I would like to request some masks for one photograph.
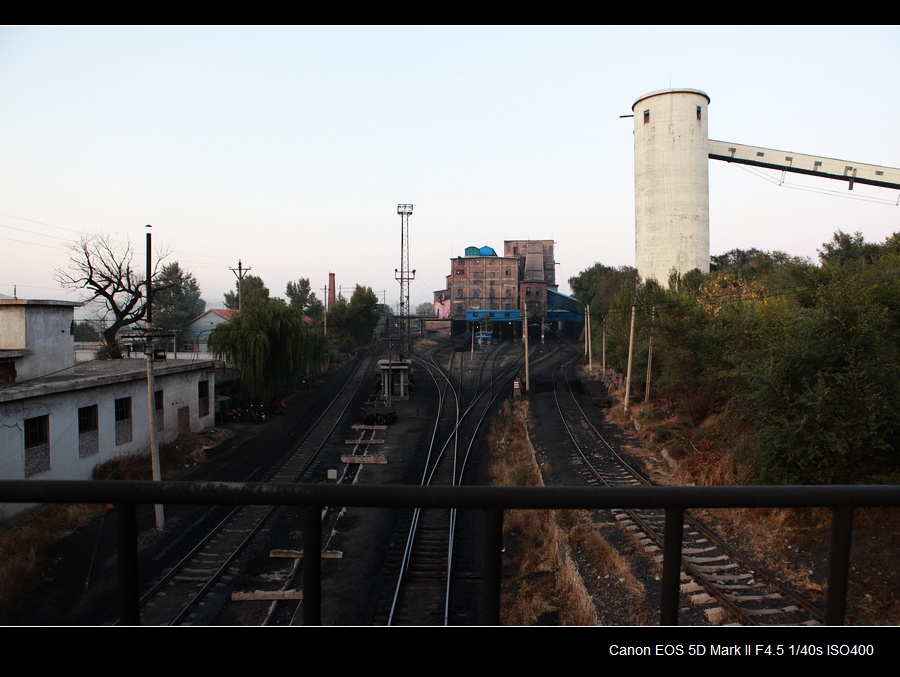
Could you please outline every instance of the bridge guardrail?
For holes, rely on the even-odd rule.
[[[113,504],[116,508],[121,623],[131,625],[140,624],[137,535],[137,506],[163,504],[292,506],[304,510],[303,624],[321,625],[321,515],[323,506],[383,508],[448,508],[481,510],[485,514],[483,625],[499,625],[503,512],[510,509],[598,509],[653,508],[666,510],[666,521],[660,613],[660,625],[677,625],[682,531],[684,511],[694,508],[828,508],[833,515],[825,625],[844,625],[854,507],[900,507],[900,485],[832,486],[678,487],[426,487],[410,485],[353,485],[160,481],[66,481],[0,480],[0,502],[25,503],[78,503]]]

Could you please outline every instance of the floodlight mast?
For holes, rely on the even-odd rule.
[[[414,208],[414,204],[398,204],[397,212],[401,217],[401,267],[398,272],[395,268],[395,278],[400,282],[400,320],[405,329],[404,339],[400,341],[400,357],[404,356],[404,350],[410,350],[410,325],[411,317],[409,283],[415,276],[415,271],[409,269],[408,219]]]

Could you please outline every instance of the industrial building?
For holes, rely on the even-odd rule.
[[[546,322],[584,322],[577,299],[558,293],[553,240],[505,240],[501,255],[488,246],[466,248],[464,255],[451,259],[451,272],[446,276],[447,287],[435,293],[435,315],[450,322],[452,336],[456,336],[472,330],[490,333],[500,339],[521,338],[524,320],[533,327],[532,331],[539,332]]]
[[[639,97],[632,106],[634,122],[635,258],[637,272],[644,281],[652,279],[666,288],[672,273],[685,274],[696,269],[708,274],[710,266],[709,159],[842,181],[852,190],[855,183],[900,190],[900,169],[724,141],[710,140],[708,136],[708,108],[711,98],[701,90],[674,88],[654,91]]]

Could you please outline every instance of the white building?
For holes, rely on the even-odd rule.
[[[179,334],[177,349],[185,352],[197,354],[208,354],[208,344],[209,336],[216,327],[231,320],[238,312],[237,310],[213,309],[208,310],[191,320]]]
[[[97,360],[77,365],[71,331],[74,303],[0,299],[0,374],[7,377],[0,380],[0,479],[90,480],[95,466],[122,455],[148,452],[150,444],[150,413],[145,359]],[[166,444],[187,433],[196,433],[215,424],[215,361],[165,360],[153,362],[154,390],[153,398],[158,444]],[[10,516],[31,506],[19,504],[0,505],[0,518]]]

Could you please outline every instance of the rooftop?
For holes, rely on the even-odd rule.
[[[146,379],[146,361],[142,359],[108,359],[79,363],[71,367],[43,377],[0,385],[0,403],[21,399],[101,386],[116,383]],[[154,377],[199,370],[215,369],[218,363],[213,360],[168,359],[153,362]]]

